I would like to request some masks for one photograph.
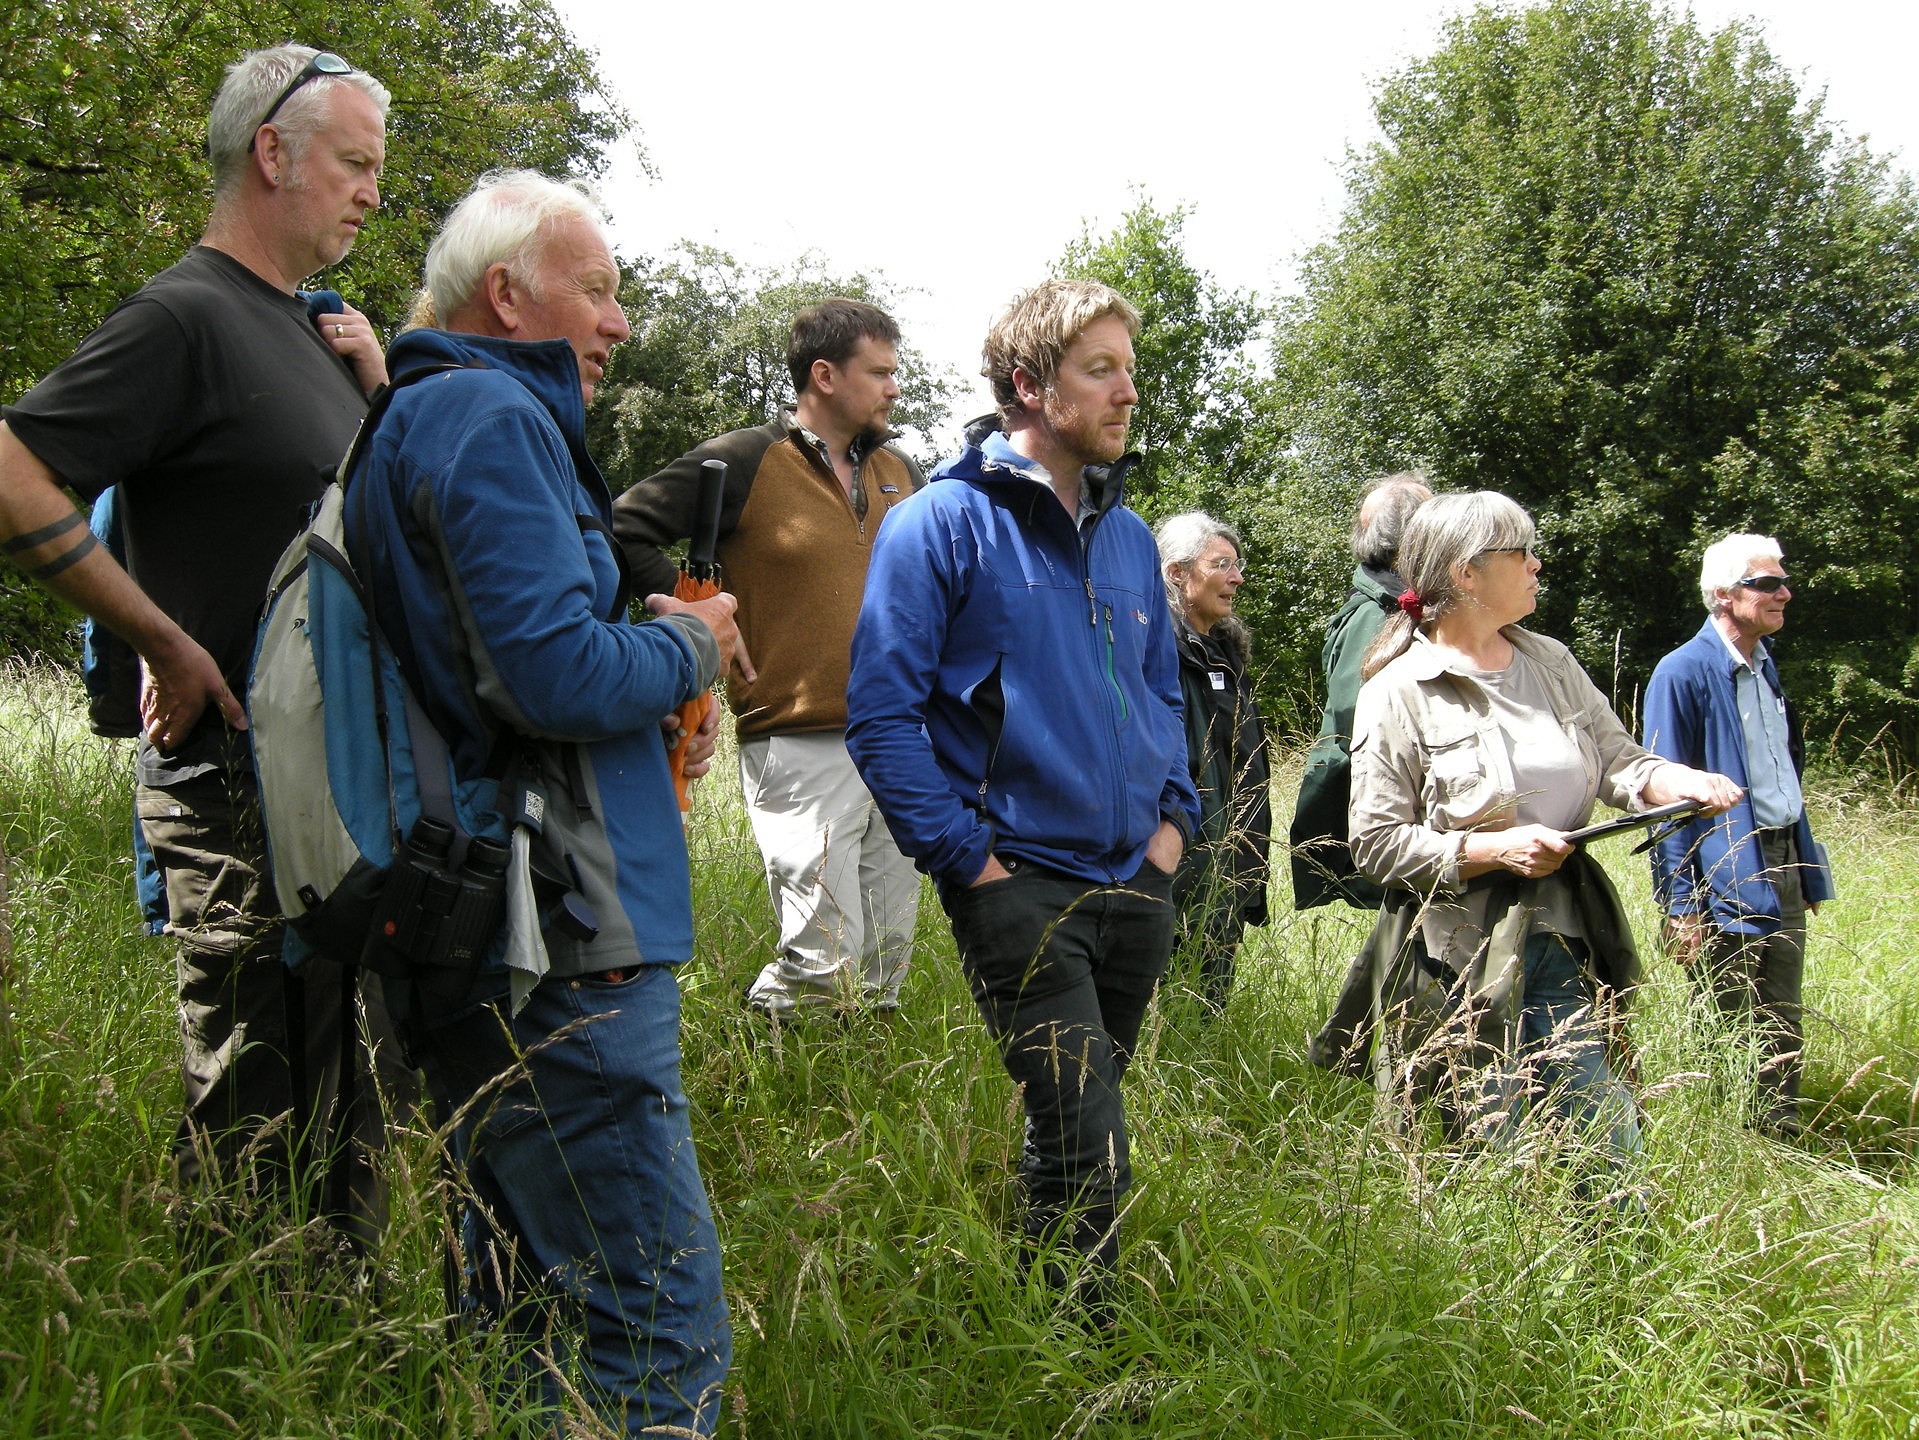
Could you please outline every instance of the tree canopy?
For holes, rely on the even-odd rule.
[[[377,76],[393,93],[381,208],[349,258],[323,276],[390,333],[405,315],[429,241],[446,213],[483,169],[526,164],[558,173],[598,174],[606,145],[630,127],[604,90],[594,56],[575,43],[547,0],[389,0],[379,5],[337,5],[318,0],[37,0],[0,7],[0,275],[0,401],[16,397],[67,355],[119,300],[185,253],[205,224],[212,190],[204,150],[207,113],[226,66],[246,50],[290,37],[337,52]],[[5,567],[0,584],[9,648],[63,648],[67,614]]]
[[[1303,294],[1282,325],[1275,402],[1305,468],[1346,505],[1363,477],[1419,463],[1445,488],[1501,488],[1535,512],[1548,550],[1538,626],[1570,640],[1603,684],[1617,672],[1622,703],[1698,620],[1697,560],[1704,543],[1734,528],[1777,533],[1800,586],[1781,652],[1791,687],[1824,729],[1891,730],[1910,755],[1919,736],[1913,386],[1919,220],[1909,182],[1833,132],[1753,29],[1739,23],[1712,34],[1643,0],[1559,0],[1525,10],[1480,9],[1449,24],[1439,50],[1384,82],[1375,105],[1384,140],[1349,159],[1349,202],[1336,236],[1309,256]]]

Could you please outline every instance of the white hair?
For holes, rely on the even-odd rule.
[[[542,299],[539,276],[544,250],[558,224],[572,218],[584,219],[598,229],[603,218],[596,192],[583,179],[556,180],[532,169],[488,171],[453,209],[429,249],[424,267],[424,287],[442,326],[467,305],[490,266],[501,262],[538,299]]]
[[[1724,537],[1707,548],[1702,557],[1699,583],[1703,601],[1710,615],[1718,615],[1726,609],[1727,602],[1720,592],[1730,589],[1746,576],[1755,562],[1770,560],[1783,565],[1783,551],[1774,537],[1749,533],[1736,533]]]
[[[1417,472],[1402,472],[1375,481],[1367,487],[1355,517],[1350,544],[1356,560],[1360,565],[1381,570],[1392,570],[1407,521],[1418,506],[1431,498],[1433,492],[1426,478]]]
[[[310,46],[290,43],[250,52],[229,66],[210,113],[207,144],[217,198],[235,191],[244,172],[255,136],[273,102],[320,51]],[[391,104],[390,92],[375,78],[356,69],[344,75],[316,74],[286,98],[273,119],[295,167],[331,112],[324,98],[340,86],[350,86],[369,96],[384,121]]]
[[[1215,537],[1227,540],[1237,554],[1243,555],[1244,548],[1240,535],[1236,530],[1201,511],[1190,511],[1160,521],[1154,532],[1162,568],[1162,577],[1171,609],[1178,615],[1185,614],[1183,592],[1170,573],[1171,566],[1190,567]]]

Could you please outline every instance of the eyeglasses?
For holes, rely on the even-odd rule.
[[[1520,554],[1529,559],[1536,560],[1540,558],[1539,551],[1535,545],[1491,547],[1481,553],[1486,555],[1499,554]]]
[[[1242,556],[1219,556],[1206,563],[1208,568],[1217,573],[1236,573],[1243,577],[1247,572],[1247,565]]]
[[[1774,594],[1789,584],[1786,576],[1778,574],[1761,574],[1744,577],[1735,582],[1735,588],[1743,588],[1766,594]]]
[[[354,73],[353,67],[341,57],[330,52],[320,52],[312,57],[284,88],[255,126],[255,136],[249,143],[248,152],[253,153],[257,144],[257,130],[271,122],[290,97],[305,84],[321,75],[338,76]]]

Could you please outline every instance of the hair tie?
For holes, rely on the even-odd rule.
[[[1423,604],[1415,590],[1409,587],[1397,597],[1397,606],[1417,624],[1423,621]]]

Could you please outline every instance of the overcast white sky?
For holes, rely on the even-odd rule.
[[[1188,203],[1187,257],[1221,283],[1270,296],[1290,290],[1296,256],[1330,231],[1340,207],[1342,157],[1373,138],[1369,104],[1375,81],[1433,48],[1442,19],[1465,7],[1420,0],[1350,0],[1343,4],[1211,0],[901,4],[896,0],[639,4],[631,0],[555,0],[578,40],[600,52],[602,69],[635,119],[659,177],[646,178],[630,145],[617,149],[603,187],[623,254],[659,254],[681,238],[713,243],[752,263],[782,263],[816,250],[834,272],[877,271],[907,295],[897,316],[926,358],[972,376],[989,319],[1089,225],[1100,234],[1116,225],[1139,188],[1161,206]],[[1826,91],[1828,120],[1912,168],[1919,143],[1911,77],[1919,46],[1919,5],[1835,0],[1697,0],[1691,11],[1707,29],[1749,16],[1807,91]],[[982,385],[968,415],[988,408]]]

